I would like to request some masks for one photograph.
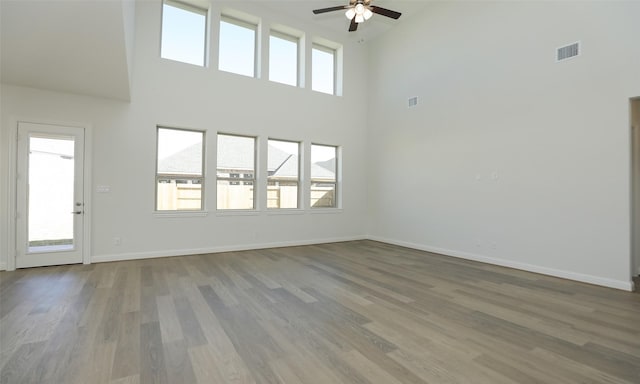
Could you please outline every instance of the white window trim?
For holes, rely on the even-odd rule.
[[[156,125],[156,147],[155,156],[156,160],[155,167],[155,184],[154,188],[155,192],[154,207],[154,213],[159,214],[172,214],[180,213],[183,217],[182,213],[188,213],[192,214],[197,213],[202,213],[206,212],[206,201],[205,197],[206,188],[205,184],[206,180],[205,176],[206,172],[206,131],[194,129],[173,127],[162,125]],[[202,156],[201,174],[200,176],[192,175],[181,175],[161,173],[158,172],[158,165],[159,160],[158,153],[159,137],[158,133],[160,129],[164,129],[180,131],[193,132],[202,133]],[[200,179],[201,193],[200,199],[201,203],[201,208],[192,210],[158,210],[158,181],[160,178],[169,179]]]
[[[333,60],[333,91],[331,94],[336,96],[340,95],[339,89],[338,72],[338,62],[339,64],[338,55],[338,48],[334,48],[315,42],[312,45],[312,57],[313,55],[313,50],[316,50],[332,54]],[[329,94],[324,92],[313,90],[313,80],[311,83],[311,90],[320,93]],[[314,69],[312,68],[312,78]]]
[[[269,44],[269,80],[275,83],[298,87],[301,87],[302,82],[301,79],[301,72],[302,66],[301,59],[301,55],[302,37],[294,35],[288,33],[282,32],[277,29],[271,29],[269,35],[269,40],[271,36],[292,42],[296,44],[297,51],[296,54],[296,84],[294,85],[274,81],[270,79],[271,73],[271,47]]]
[[[200,67],[207,68],[209,64],[209,38],[210,34],[209,32],[210,24],[209,9],[203,8],[180,1],[170,0],[163,0],[162,4],[160,21],[161,25],[160,32],[160,45],[159,50],[161,59],[168,60],[185,64],[194,65]],[[204,39],[203,56],[203,62],[202,66],[196,64],[188,63],[174,59],[162,57],[162,43],[163,35],[164,9],[164,4],[187,11],[199,14],[205,17]]]
[[[199,211],[191,210],[193,211],[185,210],[179,211],[157,211],[153,212],[153,216],[157,218],[176,218],[197,217],[207,217],[210,213],[207,211]]]
[[[232,212],[245,214],[246,213],[260,213],[257,200],[258,180],[258,143],[259,137],[255,136],[222,132],[218,132],[216,135],[216,211],[217,215],[224,214],[222,215]],[[218,175],[218,161],[219,151],[217,150],[218,144],[218,138],[220,135],[237,137],[250,138],[254,140],[254,162],[253,177],[252,179],[242,178],[220,177]],[[242,209],[232,208],[219,208],[217,204],[217,194],[218,182],[219,180],[228,181],[253,181],[253,208]]]
[[[298,176],[296,181],[297,183],[297,208],[268,208],[268,201],[266,207],[267,211],[272,212],[293,211],[298,210],[302,210],[303,203],[302,194],[302,177],[303,171],[302,158],[303,160],[302,152],[304,147],[303,142],[299,141],[280,139],[272,138],[270,136],[267,140],[267,145],[269,141],[274,141],[287,142],[297,144],[298,148]],[[268,172],[265,172],[267,184],[267,194],[268,192],[268,183],[273,180],[278,181],[279,179],[268,176]],[[268,163],[268,158],[269,154],[267,148],[267,165]],[[292,181],[290,180],[282,180],[285,181]]]
[[[331,147],[335,148],[336,156],[335,180],[333,182],[329,182],[318,179],[314,179],[309,173],[309,210],[312,212],[318,212],[323,213],[324,211],[331,212],[342,211],[342,174],[341,170],[342,154],[342,146],[336,145],[316,143],[314,142],[310,144],[309,151],[309,159],[311,159],[311,152],[314,145],[317,146]],[[335,203],[333,207],[316,207],[311,206],[310,195],[310,187],[315,183],[331,183],[335,185],[334,194]],[[309,162],[311,166],[311,161],[309,161]]]
[[[237,17],[222,13],[220,16],[219,24],[223,22],[250,29],[254,31],[254,52],[253,75],[246,77],[260,78],[260,51],[259,47],[260,37],[260,23],[247,21]],[[222,72],[234,74],[242,76],[247,76],[238,73],[220,69],[220,44],[218,41],[218,70]],[[222,35],[220,32],[218,39],[221,39]]]

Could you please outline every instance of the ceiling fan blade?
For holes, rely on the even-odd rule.
[[[351,32],[356,31],[358,27],[358,23],[356,23],[355,19],[355,15],[351,20],[351,22],[348,30]]]
[[[375,6],[369,6],[370,10],[374,13],[375,13],[388,17],[395,19],[397,19],[402,15],[400,14],[402,13],[391,10]]]
[[[314,15],[315,14],[318,14],[335,11],[347,9],[350,6],[334,6],[336,7],[332,7],[326,8],[313,10]]]

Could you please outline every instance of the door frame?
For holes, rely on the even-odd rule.
[[[638,157],[640,154],[640,147],[636,146],[637,137],[640,133],[640,125],[636,125],[634,130],[634,125],[636,122],[634,119],[634,108],[637,107],[640,111],[640,96],[629,98],[629,124],[630,130],[629,134],[630,146],[630,244],[630,264],[632,279],[640,274],[640,249],[637,249],[639,241],[636,237],[640,229],[640,219],[636,213],[638,209],[638,204],[640,204],[640,197],[636,196],[636,185],[639,181],[637,179],[639,170],[637,169]]]
[[[84,206],[82,263],[91,264],[91,233],[92,211],[92,150],[92,124],[86,123],[27,117],[10,117],[10,137],[8,175],[9,186],[7,203],[8,209],[7,226],[8,230],[7,259],[7,271],[12,271],[16,269],[17,246],[17,183],[18,129],[19,123],[27,123],[64,126],[84,129],[84,178],[83,182]]]

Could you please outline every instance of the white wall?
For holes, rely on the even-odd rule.
[[[628,115],[629,97],[640,95],[640,47],[638,43],[640,2],[442,2],[433,4],[421,14],[403,22],[372,45],[369,59],[371,78],[377,79],[370,87],[369,181],[371,222],[369,231],[373,238],[471,259],[476,259],[624,289],[630,289],[630,166]],[[555,48],[581,40],[584,55],[562,63],[555,63]],[[418,107],[407,109],[407,97],[419,96]]]
[[[364,102],[364,55],[362,46],[346,42],[344,60],[344,96],[338,97],[268,82],[266,72],[260,80],[217,71],[216,50],[212,49],[210,68],[203,68],[159,58],[160,1],[138,3],[136,10],[136,34],[131,103],[6,85],[1,87],[1,157],[2,184],[0,188],[2,264],[6,263],[8,255],[9,211],[8,191],[12,183],[8,178],[12,133],[15,129],[15,119],[30,118],[60,122],[77,122],[90,124],[93,130],[92,177],[92,260],[97,261],[288,244],[297,244],[364,237],[366,216],[365,123],[361,118],[366,110]],[[311,213],[275,215],[263,211],[253,215],[218,216],[215,212],[215,131],[304,141],[307,146],[312,142],[343,146],[343,166],[342,211],[338,213]],[[207,203],[210,213],[205,217],[167,218],[154,215],[155,135],[157,124],[207,130]],[[256,11],[266,25],[274,21],[307,32],[307,37],[320,36],[340,43],[339,37],[321,30],[315,30],[277,15]],[[211,35],[212,47],[217,47],[217,9],[213,9]],[[110,185],[110,194],[94,193],[97,185]],[[121,237],[122,245],[114,245],[113,237]]]

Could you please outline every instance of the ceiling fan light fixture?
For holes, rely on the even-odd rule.
[[[349,8],[345,13],[346,18],[350,20],[351,20],[355,17],[356,13],[355,9],[353,8]]]
[[[380,7],[371,5],[372,0],[349,0],[348,5],[327,7],[328,8],[315,9],[311,12],[315,14],[322,14],[335,11],[343,11],[346,18],[350,20],[348,31],[350,32],[354,32],[358,30],[358,24],[368,20],[372,17],[374,13],[393,19],[398,19],[402,13]]]

